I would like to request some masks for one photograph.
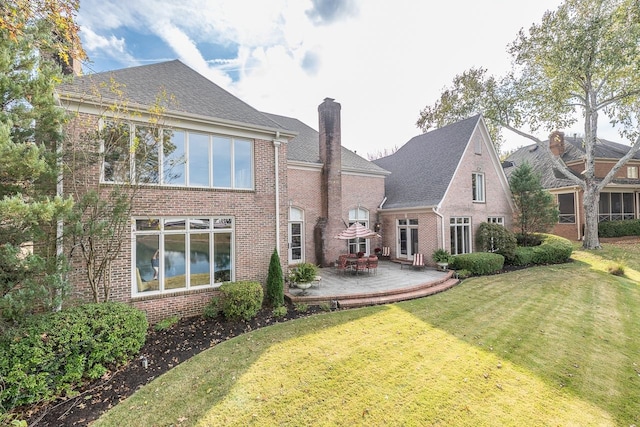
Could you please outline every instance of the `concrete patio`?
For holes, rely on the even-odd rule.
[[[339,307],[353,307],[388,303],[422,297],[446,290],[455,285],[459,282],[452,271],[438,271],[432,268],[417,269],[391,261],[380,261],[376,272],[361,272],[357,274],[351,272],[343,273],[334,268],[321,268],[318,274],[322,279],[308,289],[304,290],[295,288],[285,289],[285,297],[293,303],[319,304],[326,303]]]

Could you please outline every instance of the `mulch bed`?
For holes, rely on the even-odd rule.
[[[230,322],[222,318],[210,319],[195,317],[186,318],[164,331],[149,330],[145,344],[140,352],[140,356],[124,366],[118,368],[98,380],[86,384],[78,389],[79,394],[70,398],[64,398],[42,405],[24,408],[20,412],[21,417],[27,420],[29,426],[35,427],[86,426],[114,406],[128,397],[141,387],[182,362],[219,343],[244,333],[267,326],[318,313],[321,309],[316,306],[310,306],[307,312],[299,312],[289,305],[287,315],[276,319],[270,309],[262,309],[253,320]],[[146,357],[148,365],[146,369],[142,366],[142,356]]]

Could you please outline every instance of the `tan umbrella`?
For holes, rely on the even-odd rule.
[[[366,239],[373,238],[377,238],[381,237],[380,235],[359,223],[357,222],[349,227],[338,234],[335,238],[343,240],[348,240],[358,238],[362,238]]]

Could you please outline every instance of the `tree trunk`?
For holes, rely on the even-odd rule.
[[[600,194],[596,184],[588,181],[584,194],[583,206],[585,214],[585,233],[583,237],[583,249],[601,249],[598,234],[598,220],[599,200]]]

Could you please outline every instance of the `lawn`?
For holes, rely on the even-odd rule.
[[[469,279],[451,290],[431,297],[397,304],[323,314],[261,329],[217,345],[161,376],[103,416],[94,426],[140,425],[145,426],[279,425],[288,426],[313,425],[474,425],[544,425],[565,426],[640,425],[640,285],[640,247],[607,245],[599,252],[576,251],[573,263],[528,269],[500,275]],[[624,264],[626,277],[617,277],[606,272],[611,264]]]

